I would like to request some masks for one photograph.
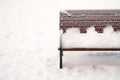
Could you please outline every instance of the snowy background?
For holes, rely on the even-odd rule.
[[[119,63],[120,65],[120,57],[119,52],[114,52],[116,53],[111,52],[107,53],[107,52],[100,53],[102,52],[66,52],[66,54],[64,54],[64,67],[63,69],[59,69],[59,53],[57,49],[58,49],[59,45],[59,11],[63,9],[120,9],[120,4],[119,6],[120,1],[118,0],[75,0],[77,1],[69,0],[0,0],[0,80],[119,80],[120,78],[120,68]]]

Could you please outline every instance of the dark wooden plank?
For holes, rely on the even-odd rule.
[[[120,26],[120,21],[62,21],[61,20],[60,25],[61,28],[65,26],[67,27],[68,26],[74,27],[85,26],[104,26],[109,25],[116,26]]]
[[[77,26],[73,28],[80,28],[80,32],[82,33],[86,33],[87,32],[87,28],[89,28],[89,26],[78,26],[80,27]],[[103,30],[105,26],[95,26],[95,31],[97,31],[99,33],[103,33]],[[68,28],[72,28],[72,26],[65,26],[61,28],[63,30],[64,34]],[[120,27],[118,26],[113,26],[114,31],[120,31]]]
[[[60,16],[60,22],[63,21],[120,21],[120,16],[109,16],[107,15],[108,16],[104,15],[100,16],[96,15],[88,16],[84,16],[76,15],[78,16],[74,15],[76,16],[72,15],[74,16]]]
[[[64,51],[120,51],[120,48],[60,48],[57,50],[61,50],[62,49]]]
[[[119,15],[120,14],[120,10],[114,9],[116,10],[65,10],[66,12],[72,15]],[[66,14],[65,13],[61,11],[60,14],[61,15],[68,15]]]

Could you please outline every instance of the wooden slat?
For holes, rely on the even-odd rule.
[[[73,28],[80,28],[80,32],[82,33],[86,33],[87,32],[87,28],[89,28],[89,26],[78,26],[80,27],[77,26]],[[95,27],[95,31],[97,31],[99,33],[103,33],[103,30],[105,26],[93,26]],[[63,26],[65,27],[61,28],[65,34],[65,31],[66,33],[67,28],[72,28],[72,26],[68,26],[70,27],[66,26],[68,27]],[[120,31],[120,27],[118,26],[113,26],[114,31]]]
[[[109,25],[116,26],[120,26],[120,21],[61,21],[60,26],[61,28],[65,26],[67,27],[68,26],[74,27],[75,25],[75,27],[84,26],[104,26]]]
[[[66,10],[66,12],[72,15],[119,15],[120,14],[120,10]],[[60,12],[60,15],[67,15],[63,12]]]
[[[61,48],[63,49],[59,48],[58,50],[69,51],[120,51],[120,48]]]
[[[60,16],[60,22],[63,21],[120,21],[120,16],[107,16],[109,15],[105,16],[107,15],[98,16],[94,15],[90,16],[82,16],[79,15],[75,16]]]

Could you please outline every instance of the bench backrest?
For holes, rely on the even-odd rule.
[[[86,29],[91,26],[94,26],[96,31],[99,33],[102,33],[103,32],[103,28],[107,26],[107,25],[111,25],[114,29],[116,31],[120,30],[120,10],[64,10],[66,11],[61,11],[60,14],[60,29],[62,29],[65,33],[67,29],[68,28],[72,28],[72,27],[76,28],[80,28],[80,32],[82,33],[86,33]]]

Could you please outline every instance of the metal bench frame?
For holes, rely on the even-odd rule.
[[[63,35],[66,32],[67,28],[80,28],[80,32],[82,33],[86,33],[86,29],[91,26],[94,26],[96,31],[99,33],[103,33],[103,28],[107,25],[112,25],[114,29],[114,31],[119,31],[120,29],[120,10],[66,10],[66,12],[60,12],[60,30],[63,30]],[[60,69],[64,68],[63,67],[62,63],[63,59],[62,60],[63,55],[63,51],[120,51],[120,48],[62,48],[62,34],[60,37],[60,47],[58,49],[60,52],[59,51],[60,55]]]

